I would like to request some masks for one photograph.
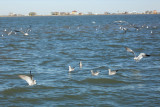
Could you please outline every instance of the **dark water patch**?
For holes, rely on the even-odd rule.
[[[30,91],[30,89],[23,87],[25,88],[16,87],[14,88],[7,89],[1,92],[2,95],[6,95],[6,96],[10,95],[14,95],[18,93],[22,93]]]
[[[80,83],[91,84],[126,84],[127,82],[122,81],[113,79],[103,78],[96,78],[98,79],[94,78],[89,78],[85,79],[81,81],[76,81]]]

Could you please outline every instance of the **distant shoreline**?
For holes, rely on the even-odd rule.
[[[45,16],[43,17],[48,16],[105,16],[118,15],[160,15],[160,14],[106,14],[108,15],[103,14],[93,15],[89,15],[85,14],[87,15],[41,15],[27,16],[24,15],[20,16],[14,16],[4,15],[0,15],[0,17],[42,17]]]

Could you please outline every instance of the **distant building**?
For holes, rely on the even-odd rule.
[[[66,15],[66,12],[60,12],[60,15]]]
[[[37,15],[36,12],[31,12],[30,11],[29,16],[36,16]]]
[[[127,11],[123,13],[125,14],[130,14],[127,12]]]
[[[84,14],[80,12],[79,15],[83,15]]]
[[[51,12],[51,15],[60,15],[60,12]]]
[[[157,14],[157,11],[155,10],[154,9],[153,14]]]
[[[131,14],[137,14],[137,12],[136,11],[132,11]]]
[[[93,13],[92,12],[88,12],[88,15],[93,15]]]
[[[145,14],[149,14],[149,11],[145,11]]]
[[[17,16],[17,14],[13,13],[9,13],[9,16]]]
[[[153,14],[153,11],[145,11],[145,14]]]
[[[73,15],[77,15],[77,11],[76,10],[72,11],[71,15],[72,14]]]
[[[109,15],[111,13],[107,12],[104,12],[104,15]]]
[[[66,12],[66,15],[70,15],[70,12]]]

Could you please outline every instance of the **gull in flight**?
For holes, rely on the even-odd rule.
[[[134,56],[134,60],[138,62],[139,61],[144,57],[147,57],[151,55],[149,55],[144,53],[140,53],[139,56],[136,56],[134,52],[134,51],[127,47],[124,48],[126,48],[126,52],[127,51],[134,54],[135,58]]]
[[[80,60],[79,67],[82,68],[82,62]]]
[[[13,30],[16,32],[20,32],[23,33],[24,36],[28,36],[29,34],[26,32],[21,31],[17,30]]]
[[[8,34],[8,36],[12,34],[12,32],[11,30]]]
[[[29,76],[25,75],[19,75],[20,78],[26,81],[29,85],[30,86],[35,85],[36,84],[36,80],[33,80],[33,75],[32,77],[31,72],[30,70],[30,75]]]
[[[91,72],[91,74],[95,76],[99,75],[100,72],[99,71],[95,72],[94,73],[92,69]]]
[[[119,70],[111,71],[111,69],[108,69],[109,73],[109,75],[115,75],[118,71]]]
[[[71,66],[69,66],[69,72],[74,71],[74,68],[71,68]]]

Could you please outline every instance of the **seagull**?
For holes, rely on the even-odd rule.
[[[31,72],[30,70],[30,75],[29,76],[25,75],[19,75],[20,78],[26,81],[29,85],[30,86],[35,85],[36,84],[36,80],[33,80],[33,75],[32,77]]]
[[[12,34],[12,32],[11,30],[8,34],[8,36]]]
[[[134,54],[135,58],[134,56],[134,60],[138,62],[139,61],[144,57],[149,57],[150,55],[144,53],[140,53],[139,56],[136,56],[133,50],[127,47],[124,48],[126,48],[126,52],[127,51]]]
[[[111,69],[108,69],[109,73],[109,75],[115,75],[118,71],[119,70],[111,71]]]
[[[28,36],[29,34],[26,32],[21,31],[19,32],[23,33],[24,36]]]
[[[95,72],[94,73],[92,69],[91,72],[91,74],[95,76],[99,75],[100,72],[99,71]]]
[[[69,66],[69,72],[74,71],[74,68],[71,68],[71,66]]]
[[[28,36],[29,34],[26,32],[21,31],[17,30],[13,30],[16,32],[20,32],[23,33],[24,36]]]
[[[91,22],[94,24],[97,22],[93,21]]]
[[[121,29],[125,32],[123,33],[126,33],[128,29],[126,28]]]
[[[82,68],[82,62],[80,60],[79,67]]]
[[[149,27],[150,26],[145,27],[148,29]]]

